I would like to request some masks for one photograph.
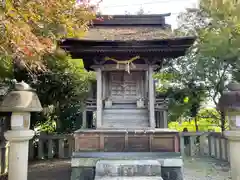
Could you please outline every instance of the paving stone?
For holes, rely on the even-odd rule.
[[[89,167],[79,167],[75,168],[72,168],[71,176],[71,180],[93,180],[95,176],[95,172],[94,174],[95,169],[92,167],[93,168]]]

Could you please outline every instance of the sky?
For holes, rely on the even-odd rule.
[[[100,5],[100,12],[103,14],[111,15],[118,14],[126,14],[124,13],[128,12],[131,14],[136,14],[137,11],[142,8],[146,14],[158,14],[171,13],[170,17],[166,18],[167,23],[172,25],[172,29],[177,27],[177,23],[176,19],[178,15],[180,12],[184,12],[186,8],[197,8],[199,0],[103,0],[101,4]]]

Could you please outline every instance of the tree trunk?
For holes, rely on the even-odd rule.
[[[196,132],[200,131],[199,130],[199,128],[197,122],[197,117],[194,117],[195,124]]]
[[[62,130],[62,125],[60,117],[60,111],[61,113],[60,106],[59,102],[57,102],[55,106],[56,121],[56,130],[57,132],[61,132]]]

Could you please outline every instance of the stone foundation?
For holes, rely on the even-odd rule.
[[[183,163],[179,153],[146,153],[135,153],[131,152],[127,153],[115,153],[93,152],[88,153],[74,153],[71,164],[72,168],[71,180],[98,180],[117,179],[117,177],[123,177],[123,175],[125,179],[132,179],[137,178],[141,179],[164,180],[183,180],[182,167]],[[109,172],[109,176],[105,174]],[[105,172],[102,170],[105,169]]]

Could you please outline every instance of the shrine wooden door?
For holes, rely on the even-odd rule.
[[[110,96],[113,101],[136,101],[141,95],[141,85],[142,73],[140,72],[132,72],[129,74],[128,72],[122,71],[117,71],[115,72],[111,72],[110,75],[110,86],[109,88],[110,92]]]

